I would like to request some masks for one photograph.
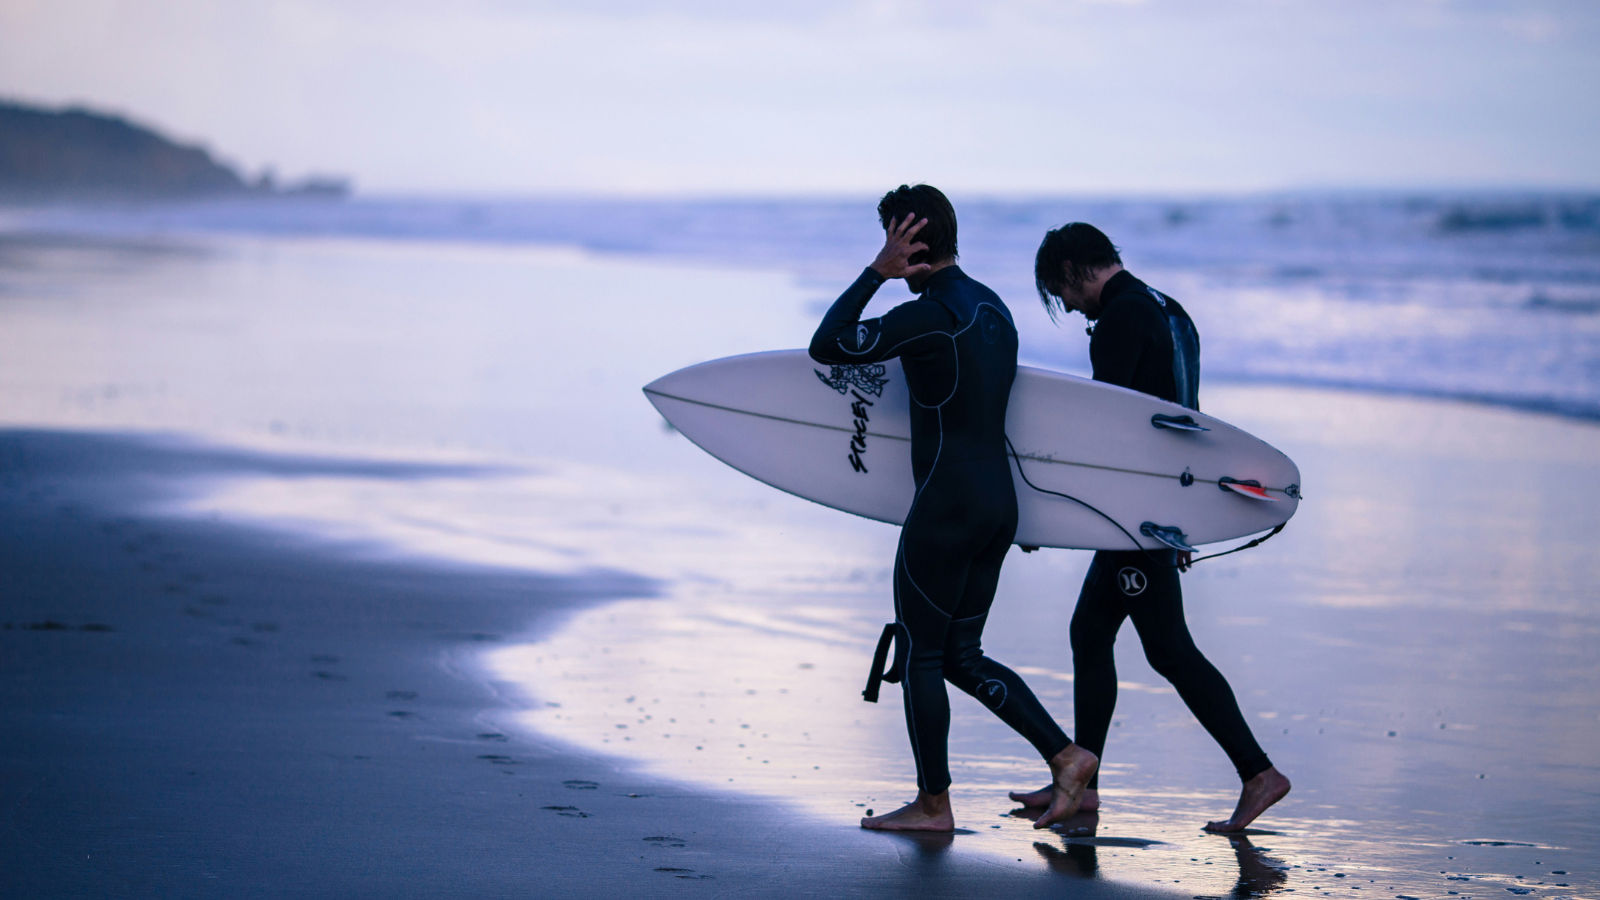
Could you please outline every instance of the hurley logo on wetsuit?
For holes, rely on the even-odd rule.
[[[1138,568],[1130,567],[1124,567],[1117,574],[1120,591],[1128,596],[1137,596],[1143,593],[1148,583],[1145,573]]]

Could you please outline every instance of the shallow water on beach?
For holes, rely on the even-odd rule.
[[[1590,604],[1597,567],[1580,528],[1600,500],[1600,428],[1552,419],[1462,405],[1281,389],[1225,388],[1211,391],[1211,411],[1278,440],[1303,465],[1308,499],[1290,529],[1259,550],[1202,564],[1186,578],[1189,618],[1199,643],[1230,678],[1258,738],[1297,787],[1244,841],[1203,834],[1198,826],[1230,811],[1237,785],[1226,762],[1166,684],[1138,656],[1136,634],[1125,628],[1119,660],[1120,699],[1102,780],[1105,810],[1073,824],[1095,834],[1038,835],[1003,794],[1048,781],[1028,747],[970,699],[954,694],[951,745],[960,846],[1059,871],[1214,894],[1236,889],[1377,890],[1408,896],[1497,895],[1505,890],[1578,897],[1600,886],[1600,830],[1594,819],[1600,772],[1591,752],[1600,724],[1593,702],[1600,679],[1600,620]],[[663,601],[620,603],[584,613],[550,641],[493,653],[494,670],[533,686],[532,727],[647,762],[655,771],[799,802],[844,828],[869,808],[882,812],[910,799],[915,786],[895,691],[875,708],[858,697],[888,594],[882,580],[866,582],[848,603],[824,603],[803,589],[711,598],[686,585]],[[1070,724],[1071,678],[1065,627],[1088,554],[1048,552],[1010,556],[986,636],[988,650],[1023,673],[1048,707]],[[888,569],[893,528],[852,523],[882,554],[878,572]]]
[[[915,791],[897,692],[870,706],[859,699],[873,643],[890,607],[887,577],[896,531],[784,496],[725,468],[664,428],[637,388],[656,375],[710,356],[803,343],[812,295],[783,274],[592,257],[576,251],[343,241],[169,237],[96,245],[39,246],[0,305],[0,423],[14,426],[160,430],[264,451],[487,462],[486,470],[411,480],[276,476],[211,483],[167,512],[243,519],[350,542],[358,549],[567,573],[619,569],[658,579],[660,595],[593,607],[541,642],[501,646],[484,661],[489,675],[522,686],[529,728],[678,778],[781,799],[840,829],[905,801]],[[1184,579],[1195,638],[1232,682],[1252,727],[1296,789],[1246,841],[1202,834],[1198,826],[1231,810],[1235,780],[1226,761],[1123,632],[1120,701],[1102,778],[1106,809],[1075,832],[1038,834],[1003,795],[1045,783],[1043,764],[974,701],[954,695],[951,747],[959,825],[954,839],[906,839],[909,853],[975,852],[1005,864],[1205,895],[1363,890],[1390,896],[1594,896],[1600,889],[1600,709],[1599,559],[1590,546],[1600,500],[1600,426],[1466,404],[1294,388],[1213,384],[1206,409],[1274,442],[1301,464],[1307,498],[1291,527],[1260,549],[1203,564]],[[1066,724],[1072,712],[1067,622],[1088,554],[1051,551],[1009,557],[985,645],[1019,671]]]

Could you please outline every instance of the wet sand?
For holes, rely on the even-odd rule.
[[[1106,763],[1104,812],[1040,836],[1003,793],[1043,784],[1043,767],[973,702],[953,697],[957,836],[937,840],[859,833],[856,818],[910,799],[912,780],[896,693],[874,707],[858,699],[872,640],[886,612],[894,531],[787,497],[733,473],[660,426],[637,386],[679,365],[746,348],[793,345],[810,330],[809,295],[780,275],[587,258],[555,251],[296,240],[161,240],[128,243],[34,242],[0,259],[0,555],[0,767],[5,805],[0,884],[8,894],[690,893],[968,896],[979,892],[1201,896],[1376,891],[1385,896],[1587,896],[1597,885],[1600,622],[1593,609],[1600,428],[1487,407],[1306,389],[1210,385],[1206,409],[1274,441],[1302,465],[1307,499],[1289,530],[1260,549],[1203,565],[1184,581],[1191,625],[1296,791],[1245,841],[1201,834],[1199,825],[1230,810],[1236,789],[1227,764],[1123,633],[1119,708]],[[985,642],[1070,723],[1066,621],[1088,554],[1011,555]]]
[[[564,251],[172,238],[102,241],[45,237],[0,246],[0,776],[0,894],[7,896],[588,896],[596,894],[790,896],[798,889],[840,896],[1054,895],[1058,881],[954,852],[952,839],[878,836],[792,806],[650,774],[633,762],[522,727],[518,716],[546,700],[484,666],[485,650],[546,637],[583,610],[714,578],[756,584],[793,527],[780,518],[732,543],[718,518],[729,508],[759,509],[753,490],[705,502],[702,475],[719,465],[688,449],[640,455],[664,435],[637,386],[685,356],[708,356],[731,340],[770,345],[804,317],[784,277],[577,258]],[[719,324],[597,363],[595,340],[670,331],[690,303]],[[1108,887],[1094,896],[1148,894]]]
[[[1277,440],[1302,464],[1307,499],[1288,531],[1256,550],[1201,564],[1185,578],[1186,608],[1197,642],[1230,679],[1257,737],[1296,787],[1241,843],[1201,832],[1200,825],[1231,812],[1238,785],[1226,760],[1140,653],[1131,625],[1119,641],[1119,703],[1102,776],[1104,810],[1074,824],[1087,833],[1043,843],[1003,798],[1007,789],[1034,788],[1048,780],[1027,747],[975,702],[952,691],[952,770],[958,824],[975,831],[959,848],[1007,863],[1082,870],[1085,847],[1098,847],[1097,878],[1127,885],[1179,884],[1202,895],[1226,894],[1247,881],[1252,890],[1339,891],[1353,884],[1391,896],[1476,896],[1507,891],[1578,897],[1598,884],[1594,743],[1600,732],[1592,702],[1600,682],[1600,623],[1591,604],[1597,569],[1582,527],[1600,501],[1600,427],[1542,416],[1463,404],[1323,391],[1233,385],[1211,389],[1209,410]],[[882,575],[893,552],[893,528],[839,523],[880,560],[816,586],[776,573],[765,589],[729,596],[697,586],[674,587],[657,603],[624,602],[586,611],[548,640],[490,652],[497,672],[530,685],[551,702],[525,715],[531,727],[650,764],[655,772],[772,796],[789,796],[835,821],[900,805],[915,791],[896,691],[874,707],[858,698],[877,629],[890,604]],[[1066,625],[1089,554],[1048,551],[1009,556],[986,637],[988,652],[1017,668],[1070,728],[1072,677]],[[820,550],[814,565],[828,573],[836,560]]]
[[[952,841],[874,835],[753,799],[647,776],[634,764],[517,729],[516,717],[532,703],[523,686],[484,680],[478,656],[512,636],[548,637],[565,616],[608,600],[656,594],[660,584],[621,571],[565,577],[402,556],[383,546],[328,542],[230,520],[152,513],[208,476],[282,474],[404,480],[465,474],[419,466],[351,466],[347,461],[229,451],[169,438],[0,430],[0,591],[0,834],[0,892],[8,896],[589,896],[594,895],[791,896],[797,888],[837,896],[969,896],[988,891],[1046,897],[1060,886],[1048,876],[999,869],[987,859],[949,852]],[[1147,892],[1104,888],[1092,896],[1130,896]]]

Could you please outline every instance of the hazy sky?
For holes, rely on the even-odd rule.
[[[1097,0],[735,2],[731,0],[558,2],[366,0],[0,0],[0,96],[54,105],[71,102],[122,112],[210,148],[252,172],[269,163],[290,178],[313,170],[350,174],[365,191],[769,193],[875,191],[890,183],[921,179],[963,192],[1197,191],[1350,186],[1600,186],[1600,3],[1583,0]]]

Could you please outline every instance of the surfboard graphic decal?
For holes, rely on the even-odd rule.
[[[853,387],[881,398],[884,388],[888,383],[885,366],[880,364],[853,365],[831,366],[829,374],[824,376],[820,370],[812,369],[818,379],[824,384],[841,394],[845,394]]]

